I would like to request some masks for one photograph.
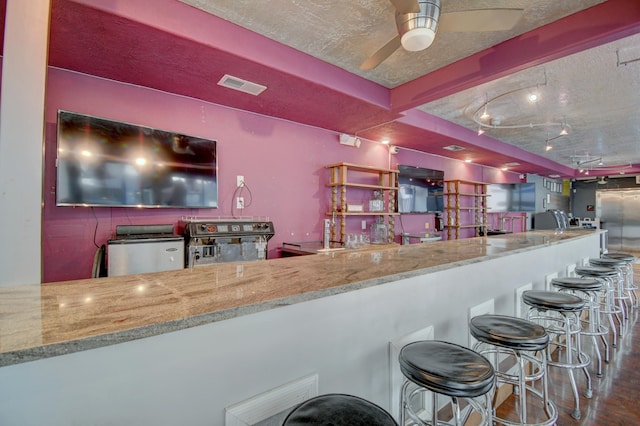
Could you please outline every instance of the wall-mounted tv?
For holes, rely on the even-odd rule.
[[[399,213],[431,213],[442,212],[444,207],[443,201],[444,177],[443,171],[405,165],[398,165],[399,192],[398,209]]]
[[[57,136],[57,157],[56,204],[62,206],[145,207],[162,208],[218,208],[218,198],[216,141],[173,132],[65,111],[58,111]]]
[[[535,183],[513,183],[511,184],[491,184],[487,186],[487,206],[490,212],[500,213],[501,212],[535,212]]]

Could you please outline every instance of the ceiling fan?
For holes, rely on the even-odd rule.
[[[401,46],[408,51],[418,51],[426,49],[432,44],[437,31],[456,32],[470,32],[503,31],[513,28],[522,16],[524,9],[508,8],[475,9],[441,14],[441,0],[390,0],[396,10],[395,16],[398,35],[391,40],[361,64],[360,69],[365,70],[373,69],[385,60]]]

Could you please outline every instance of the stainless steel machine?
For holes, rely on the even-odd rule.
[[[545,212],[537,213],[533,214],[532,219],[532,229],[561,229],[568,228],[569,224],[568,218],[565,212],[561,210],[549,210]]]
[[[229,220],[221,219],[186,219],[184,232],[186,244],[186,268],[228,262],[263,260],[267,258],[267,247],[268,241],[274,234],[273,223],[267,219],[233,219]]]
[[[184,269],[184,237],[174,234],[174,227],[171,223],[166,225],[120,225],[116,227],[116,234],[114,239],[108,241],[107,252],[108,276],[118,276],[132,274]]]

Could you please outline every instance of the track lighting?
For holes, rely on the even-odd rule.
[[[484,120],[488,120],[490,116],[487,111],[487,103],[485,103],[483,112],[480,116],[480,119]]]
[[[533,103],[540,102],[543,97],[540,92],[540,88],[547,85],[545,74],[545,82],[504,92],[491,97],[485,94],[485,100],[473,110],[471,117],[474,122],[481,128],[501,129],[513,129],[554,128],[560,129],[557,137],[567,136],[569,133],[571,126],[567,124],[566,119],[559,121],[545,121],[542,116],[540,121],[533,121],[511,117],[514,112],[520,110],[525,99],[529,102]],[[489,105],[492,105],[491,115],[489,112]],[[473,104],[469,106],[470,110]]]

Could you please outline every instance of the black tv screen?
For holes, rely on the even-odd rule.
[[[401,213],[431,213],[442,212],[444,207],[443,203],[444,175],[443,171],[404,165],[398,165],[399,174],[398,176],[399,190],[398,211]]]
[[[535,183],[513,183],[511,184],[491,184],[487,186],[487,193],[489,196],[487,199],[487,208],[494,212],[535,212]]]
[[[56,205],[63,206],[157,207],[172,208],[218,208],[216,141],[163,130],[64,111],[58,111],[58,135],[56,197]]]

